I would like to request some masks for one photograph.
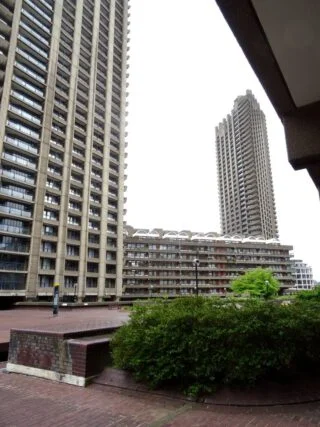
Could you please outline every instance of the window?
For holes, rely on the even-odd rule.
[[[39,284],[40,288],[51,287],[53,287],[53,283],[54,277],[50,276],[48,276],[40,275],[39,280]]]
[[[57,228],[53,226],[44,225],[43,228],[42,233],[45,235],[50,235],[57,236]]]

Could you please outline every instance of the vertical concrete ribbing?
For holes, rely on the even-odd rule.
[[[123,5],[123,36],[122,59],[122,76],[121,99],[121,117],[119,157],[119,171],[118,194],[118,212],[117,235],[117,254],[116,277],[116,294],[117,298],[122,295],[123,285],[122,274],[123,276],[123,258],[124,254],[123,241],[123,216],[124,194],[124,178],[125,144],[125,119],[126,94],[127,54],[127,40],[128,18],[128,0],[124,0]]]
[[[38,273],[40,258],[41,242],[41,238],[43,219],[44,201],[46,190],[46,184],[48,165],[48,157],[50,149],[50,143],[52,120],[54,102],[57,66],[59,50],[59,45],[61,25],[63,5],[63,0],[56,0],[55,5],[51,37],[50,56],[48,64],[48,69],[47,86],[43,118],[43,123],[39,156],[37,183],[35,198],[34,217],[32,232],[32,236],[30,252],[28,277],[27,282],[26,296],[30,298],[35,297],[37,293],[38,283]]]
[[[7,56],[7,60],[5,72],[5,76],[3,84],[3,91],[0,106],[0,153],[2,153],[3,147],[3,141],[5,133],[5,128],[8,108],[9,104],[11,87],[11,83],[13,75],[14,62],[17,43],[17,39],[19,31],[20,17],[22,5],[22,0],[16,0],[14,9],[10,40],[9,48]]]
[[[73,136],[74,122],[76,104],[77,82],[80,52],[82,22],[83,4],[83,0],[77,0],[76,5],[74,35],[72,61],[71,70],[69,94],[68,112],[66,130],[65,150],[64,155],[63,174],[60,209],[57,250],[55,278],[54,281],[60,285],[63,285],[64,279],[67,228],[68,212],[69,191],[70,183],[70,176],[72,157],[72,149],[73,145],[72,140]]]
[[[100,254],[99,265],[98,290],[98,299],[102,300],[105,294],[106,262],[106,246],[108,222],[108,201],[109,191],[105,190],[109,188],[109,172],[110,150],[111,128],[112,89],[113,73],[113,60],[114,38],[115,12],[115,0],[110,0],[109,11],[110,9],[109,18],[108,49],[107,78],[106,93],[105,116],[104,154],[103,155],[103,179],[102,188],[103,188],[101,204]]]
[[[80,251],[78,296],[80,300],[85,296],[86,284],[87,261],[88,255],[88,228],[90,199],[90,194],[92,154],[92,150],[94,127],[95,103],[96,81],[98,53],[100,10],[100,0],[96,0],[94,9],[93,22],[92,48],[90,78],[88,102],[87,128],[85,161],[84,172],[83,199],[82,211],[81,232]],[[101,222],[103,222],[103,217],[101,211]]]

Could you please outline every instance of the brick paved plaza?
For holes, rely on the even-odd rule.
[[[311,426],[320,425],[320,403],[312,404],[247,408],[205,405],[181,400],[162,397],[151,394],[125,390],[94,384],[86,388],[81,388],[27,376],[0,372],[0,427],[11,427],[81,426],[154,427],[183,427],[190,426],[195,427],[218,426]]]
[[[280,398],[285,401],[284,394],[297,401],[319,398],[318,402],[299,404],[243,407],[211,404],[222,402],[234,403],[234,396],[223,391],[208,399],[206,404],[196,403],[169,395],[152,392],[110,386],[103,374],[90,386],[83,388],[23,375],[5,373],[5,363],[0,363],[0,427],[5,427],[86,426],[170,427],[243,426],[311,426],[320,425],[320,396],[317,383],[295,388],[295,394],[283,389],[257,390],[254,396],[240,394],[243,400],[249,399],[247,403],[258,402],[262,404],[278,402]],[[58,317],[53,317],[50,309],[17,309],[9,311],[0,311],[0,341],[8,340],[10,328],[42,327],[66,328],[108,325],[118,325],[127,320],[128,312],[103,308],[86,308],[72,310],[61,310]]]
[[[10,330],[12,328],[44,327],[52,327],[53,325],[72,328],[73,327],[89,327],[104,325],[118,325],[124,322],[128,319],[128,314],[125,310],[109,309],[106,307],[88,307],[73,309],[60,309],[58,316],[52,316],[52,307],[44,308],[19,308],[11,310],[6,310],[0,311],[0,344],[9,342]]]

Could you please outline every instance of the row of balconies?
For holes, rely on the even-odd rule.
[[[208,246],[204,248],[199,247],[198,245],[190,244],[190,247],[185,248],[180,246],[170,245],[170,247],[165,249],[160,249],[159,244],[157,248],[150,247],[151,244],[144,244],[141,247],[129,246],[131,244],[128,239],[124,249],[139,253],[144,252],[148,252],[149,254],[158,253],[183,253],[181,254],[196,253],[202,255],[206,255],[211,256],[215,255],[217,257],[224,257],[220,259],[225,259],[225,257],[258,256],[268,256],[273,257],[275,256],[288,257],[288,249],[283,249],[282,251],[277,248],[273,252],[269,252],[263,248],[256,248],[252,249],[250,248],[238,249],[238,248],[232,251],[228,248],[213,246]],[[250,251],[254,250],[254,252]]]
[[[290,261],[290,255],[288,254],[282,258],[274,259],[274,257],[258,258],[243,259],[243,257],[237,257],[235,256],[227,258],[226,256],[222,257],[216,257],[208,254],[208,258],[200,257],[200,263],[205,263],[212,262],[225,264],[252,263],[268,263],[272,264],[277,263],[285,263]],[[141,260],[139,259],[148,260],[152,262],[157,262],[166,263],[171,261],[178,262],[182,260],[188,260],[192,263],[194,258],[197,254],[196,249],[188,256],[177,256],[172,257],[164,256],[168,253],[162,253],[163,255],[162,257],[160,253],[156,252],[152,255],[158,255],[156,256],[150,256],[152,254],[140,252],[130,252],[125,255],[129,259]]]
[[[166,269],[160,270],[153,272],[140,272],[132,273],[128,272],[126,268],[124,268],[123,277],[129,279],[138,279],[143,278],[152,280],[161,278],[162,279],[184,279],[193,278],[195,274],[194,268],[179,270],[172,271],[172,274],[168,275],[164,274],[166,271]],[[229,270],[217,270],[208,269],[209,271],[198,270],[198,277],[202,279],[206,279],[211,278],[217,280],[224,279],[233,280],[241,274],[247,270],[244,268],[242,269],[235,269],[231,274]],[[294,280],[290,270],[284,273],[280,268],[279,270],[275,270],[275,276],[282,280]]]

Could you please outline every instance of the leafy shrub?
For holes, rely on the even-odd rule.
[[[238,294],[242,294],[246,293],[254,297],[262,297],[267,299],[278,294],[280,287],[279,281],[274,277],[272,271],[262,268],[257,268],[252,270],[247,271],[245,274],[238,277],[232,281],[231,286],[232,291]]]
[[[171,302],[165,301],[151,302],[147,305],[134,307],[130,322],[124,326],[116,333],[112,343],[114,364],[118,367],[131,371],[137,379],[146,382],[152,387],[164,386],[172,384],[179,387],[189,394],[212,391],[218,384],[251,384],[270,373],[285,369],[291,371],[309,362],[318,363],[320,359],[320,316],[317,304],[301,301],[285,306],[256,299],[250,299],[240,303],[233,299],[204,298],[184,297]]]
[[[314,290],[298,291],[296,294],[296,298],[300,299],[301,300],[320,300],[320,286],[318,286],[313,289]]]

